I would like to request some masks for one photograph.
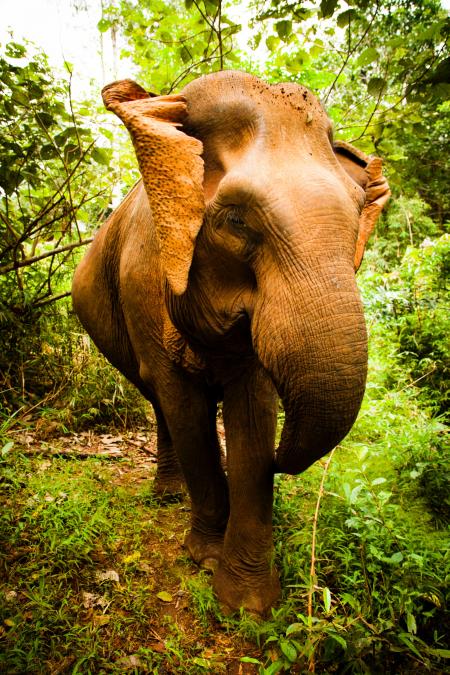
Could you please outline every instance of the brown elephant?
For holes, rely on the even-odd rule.
[[[307,89],[292,83],[271,85],[243,72],[225,71],[202,77],[188,84],[180,94],[155,97],[130,80],[115,82],[102,90],[106,107],[121,118],[132,137],[143,180],[137,184],[102,227],[76,272],[73,288],[74,309],[97,346],[154,406],[158,427],[158,467],[155,485],[160,492],[174,490],[183,474],[192,501],[192,523],[185,543],[193,559],[202,566],[215,568],[213,584],[219,600],[229,607],[265,612],[279,596],[279,582],[272,560],[272,509],[274,472],[300,473],[337,445],[350,429],[358,413],[365,386],[368,342],[355,276],[368,237],[390,193],[378,158],[371,159],[344,142],[333,142],[330,121],[318,101]],[[216,428],[217,403],[222,399],[227,451],[227,476],[222,467]],[[275,451],[277,392],[287,413],[280,443]]]

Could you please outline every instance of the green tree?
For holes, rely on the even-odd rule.
[[[121,55],[130,57],[139,70],[139,78],[149,89],[161,93],[168,93],[202,74],[226,68],[235,67],[239,62],[233,37],[242,27],[227,16],[225,3],[220,0],[170,0],[166,3],[162,0],[143,0],[137,4],[131,0],[107,0],[103,6],[103,15],[98,25],[99,31],[104,32],[111,30],[120,33],[126,40],[127,46]]]
[[[46,306],[69,294],[73,265],[73,257],[90,239],[90,233],[109,206],[110,194],[108,172],[111,150],[96,145],[91,120],[92,108],[77,104],[72,100],[70,74],[66,80],[59,80],[54,77],[44,54],[11,41],[0,54],[0,151],[2,158],[0,182],[0,325],[3,340],[0,364],[3,382],[8,389],[24,388],[24,371],[17,365],[29,360],[30,345],[33,341],[36,352],[41,350],[38,341]]]

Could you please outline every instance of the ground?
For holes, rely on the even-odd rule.
[[[389,410],[370,439],[364,411],[346,443],[298,477],[276,475],[274,508],[275,560],[281,579],[283,598],[264,621],[248,615],[223,616],[212,592],[211,578],[191,561],[182,545],[189,525],[189,498],[163,504],[154,496],[155,430],[151,425],[128,431],[102,433],[94,430],[65,434],[45,417],[9,421],[8,433],[0,437],[0,672],[8,674],[123,673],[185,674],[216,673],[272,675],[279,673],[377,673],[401,675],[420,672],[443,675],[450,652],[446,642],[448,541],[441,524],[442,513],[432,510],[419,482],[421,466],[431,466],[441,425],[414,421],[415,444],[427,452],[427,464],[404,453],[411,443],[411,427]],[[370,416],[376,406],[393,406],[387,397],[368,402]],[[445,495],[435,480],[432,495]]]
[[[142,429],[114,435],[86,432],[50,438],[39,430],[17,434],[13,451],[24,462],[24,477],[29,479],[28,485],[22,484],[20,495],[11,491],[6,504],[23,524],[19,538],[10,536],[2,563],[1,588],[4,604],[0,639],[8,656],[1,672],[48,672],[53,674],[71,672],[146,672],[169,673],[201,672],[258,673],[256,664],[241,662],[242,657],[253,658],[261,656],[259,648],[216,620],[210,610],[214,602],[208,577],[190,561],[182,544],[189,524],[189,501],[186,496],[178,501],[161,505],[152,497],[152,483],[156,467],[155,432]],[[92,483],[100,493],[93,500],[87,493]],[[85,524],[87,532],[84,538],[73,530]],[[85,506],[75,514],[77,498]],[[35,536],[40,527],[47,529],[40,539]],[[19,653],[27,650],[33,654],[33,659]],[[91,521],[95,512],[98,516],[98,525]],[[39,570],[32,564],[39,560]],[[108,532],[105,537],[105,515]]]

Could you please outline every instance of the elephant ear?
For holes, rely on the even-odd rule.
[[[354,181],[365,190],[366,198],[359,222],[359,228],[354,261],[355,272],[359,269],[362,261],[366,244],[374,228],[380,214],[390,197],[391,193],[388,183],[382,172],[382,160],[377,157],[371,158],[348,143],[341,141],[335,141],[333,145],[335,153],[341,165]]]
[[[201,155],[203,147],[200,141],[187,135],[178,129],[186,116],[186,99],[181,95],[151,96],[138,84],[129,79],[108,84],[102,91],[103,100],[107,109],[112,111],[123,121],[131,136],[148,198],[161,248],[161,259],[163,271],[172,290],[178,296],[186,290],[196,237],[202,224],[205,207],[203,188],[204,167]]]

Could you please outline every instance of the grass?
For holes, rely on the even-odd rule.
[[[57,457],[28,456],[10,446],[3,456],[0,561],[0,671],[7,673],[79,672],[84,673],[137,671],[142,672],[203,672],[207,661],[220,667],[224,654],[233,661],[239,658],[235,653],[243,641],[239,635],[234,641],[220,628],[224,652],[216,655],[209,631],[211,616],[209,606],[203,608],[198,583],[204,583],[210,600],[215,606],[209,584],[187,557],[181,545],[189,520],[189,507],[182,502],[160,507],[153,498],[151,481],[133,480],[133,460],[113,463],[94,459],[80,460]]]
[[[370,382],[359,420],[343,445],[300,477],[276,477],[274,521],[276,562],[282,579],[283,599],[264,622],[246,614],[224,618],[213,595],[209,578],[192,564],[181,545],[189,520],[189,505],[182,502],[160,506],[153,497],[151,476],[146,481],[132,445],[120,460],[82,459],[45,455],[46,450],[63,441],[42,442],[42,455],[27,455],[19,444],[9,441],[7,420],[2,427],[0,541],[0,672],[10,673],[222,673],[385,673],[446,672],[447,661],[449,548],[445,528],[449,513],[448,456],[445,452],[445,425],[428,410],[414,385],[399,379],[393,388],[398,363],[374,335]],[[383,350],[384,368],[378,367]]]

